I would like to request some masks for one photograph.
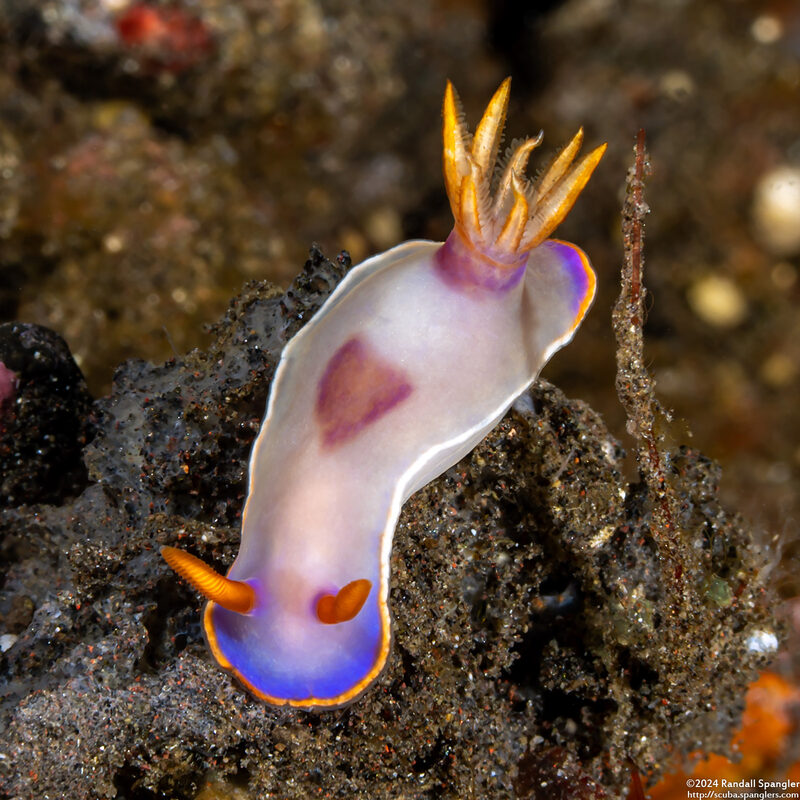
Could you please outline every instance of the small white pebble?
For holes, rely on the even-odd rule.
[[[756,630],[747,638],[747,648],[752,652],[762,653],[766,654],[775,652],[778,648],[778,639],[773,631]]]
[[[389,247],[402,240],[403,235],[401,220],[397,212],[390,208],[384,207],[374,210],[366,219],[366,233],[375,245],[381,247]]]
[[[11,648],[15,644],[19,637],[13,634],[4,634],[0,636],[0,652],[5,652]]]
[[[669,70],[662,75],[659,81],[659,87],[662,93],[673,100],[684,100],[693,94],[695,90],[695,84],[690,74],[682,70]]]
[[[747,313],[747,303],[739,287],[727,277],[719,274],[709,274],[698,279],[688,289],[688,301],[695,314],[705,322],[715,327],[724,328],[734,327],[743,321]]]
[[[788,256],[800,252],[800,167],[781,165],[765,173],[756,185],[753,204],[753,218],[757,233],[765,247],[775,255]]]
[[[595,549],[600,547],[606,543],[613,535],[616,530],[615,525],[606,525],[598,533],[589,540],[588,545],[591,548]]]
[[[783,35],[783,26],[781,21],[776,17],[768,14],[764,14],[757,17],[751,25],[750,31],[753,38],[760,44],[771,44],[779,40]]]
[[[118,253],[124,248],[124,240],[119,234],[110,233],[103,238],[103,245],[107,252],[112,253]]]

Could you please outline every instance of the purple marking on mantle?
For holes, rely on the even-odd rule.
[[[414,388],[404,373],[373,351],[369,344],[354,336],[338,349],[330,359],[318,384],[315,414],[319,425],[324,446],[331,447],[340,445],[351,439],[367,426],[376,421],[408,397]]]
[[[449,286],[462,291],[487,290],[493,292],[505,292],[510,290],[520,282],[524,275],[528,252],[507,263],[483,254],[466,243],[455,228],[434,257],[435,269],[440,278]]]
[[[577,315],[584,303],[589,285],[589,272],[590,268],[586,257],[582,250],[573,244],[559,240],[552,239],[544,241],[540,246],[555,254],[561,263],[563,270],[569,275],[569,279],[572,289],[572,312]]]

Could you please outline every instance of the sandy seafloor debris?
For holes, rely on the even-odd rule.
[[[97,397],[109,393],[113,368],[131,356],[157,362],[198,344],[205,351],[161,367],[130,361],[118,373],[110,401],[91,398],[65,349],[49,331],[3,328],[2,353],[24,354],[24,339],[43,343],[38,362],[58,367],[48,385],[0,380],[0,414],[16,433],[1,446],[4,512],[0,606],[4,722],[15,717],[0,773],[11,796],[194,797],[205,776],[230,774],[258,795],[534,796],[543,780],[549,797],[621,793],[629,756],[645,771],[674,749],[725,746],[749,671],[762,658],[745,643],[769,643],[775,632],[758,583],[783,552],[783,564],[768,575],[784,596],[797,595],[791,522],[800,514],[797,383],[799,256],[786,229],[798,212],[774,176],[793,174],[798,164],[799,11],[794,5],[585,1],[548,4],[422,2],[403,7],[364,2],[18,0],[0,5],[0,311],[4,319],[38,323],[61,333]],[[256,332],[261,350],[248,347],[236,310],[215,332],[200,335],[244,281],[266,277],[286,286],[313,240],[360,258],[409,237],[444,238],[451,224],[439,168],[438,114],[445,77],[460,89],[471,120],[505,73],[514,75],[509,138],[544,129],[550,153],[583,123],[589,142],[608,140],[610,152],[558,236],[580,243],[598,269],[601,295],[578,336],[545,374],[604,414],[608,430],[586,406],[566,401],[554,388],[539,390],[535,419],[517,414],[497,436],[408,505],[395,547],[393,607],[399,621],[392,663],[384,681],[365,701],[334,716],[279,714],[252,703],[210,664],[202,650],[195,599],[173,582],[150,548],[185,529],[220,568],[233,558],[247,456],[290,315]],[[676,488],[693,499],[684,510],[706,562],[695,566],[697,606],[708,613],[679,672],[636,625],[654,625],[662,601],[652,570],[655,558],[644,538],[649,509],[607,430],[624,438],[625,420],[615,392],[609,309],[618,290],[620,189],[634,133],[645,126],[654,170],[649,186],[647,363],[657,379],[658,397],[695,431],[693,440],[678,423],[670,440],[692,444],[723,462],[725,505],[744,510],[752,525],[720,511],[716,467],[692,450],[675,450]],[[715,694],[682,716],[700,659]],[[605,483],[599,500],[575,448],[605,451],[592,462]],[[278,289],[246,289],[237,308],[260,308]],[[709,664],[723,671],[741,655],[743,670],[738,678],[719,679]],[[507,450],[515,440],[534,449],[509,467]],[[215,374],[210,353],[240,353]],[[81,750],[53,746],[79,729]],[[798,673],[796,656],[782,657],[784,671]],[[626,494],[611,509],[611,486]]]

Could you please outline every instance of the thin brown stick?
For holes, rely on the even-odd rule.
[[[644,131],[640,130],[636,140],[634,166],[628,173],[626,199],[623,209],[624,262],[621,273],[621,292],[612,316],[617,343],[617,392],[628,417],[627,430],[636,439],[636,456],[641,477],[647,486],[652,499],[651,532],[664,557],[665,583],[676,590],[676,598],[681,596],[683,567],[680,552],[680,538],[677,531],[677,500],[667,472],[668,454],[661,444],[659,429],[668,418],[655,397],[653,379],[645,366],[643,329],[646,293],[643,281],[644,257],[644,221],[649,209],[644,199],[644,182],[649,170]]]
[[[629,185],[630,195],[634,209],[637,213],[631,217],[630,234],[630,258],[631,262],[630,279],[630,303],[632,308],[634,324],[639,325],[643,323],[641,312],[643,308],[643,301],[641,297],[642,275],[643,268],[642,257],[643,230],[644,214],[649,213],[649,208],[644,207],[643,192],[647,155],[645,147],[645,129],[640,129],[637,136],[635,152],[634,180]]]

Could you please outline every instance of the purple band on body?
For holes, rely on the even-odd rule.
[[[461,291],[477,291],[502,292],[509,291],[521,281],[524,275],[527,253],[517,257],[512,261],[507,263],[494,259],[466,244],[456,227],[435,256],[435,271],[448,286]]]

